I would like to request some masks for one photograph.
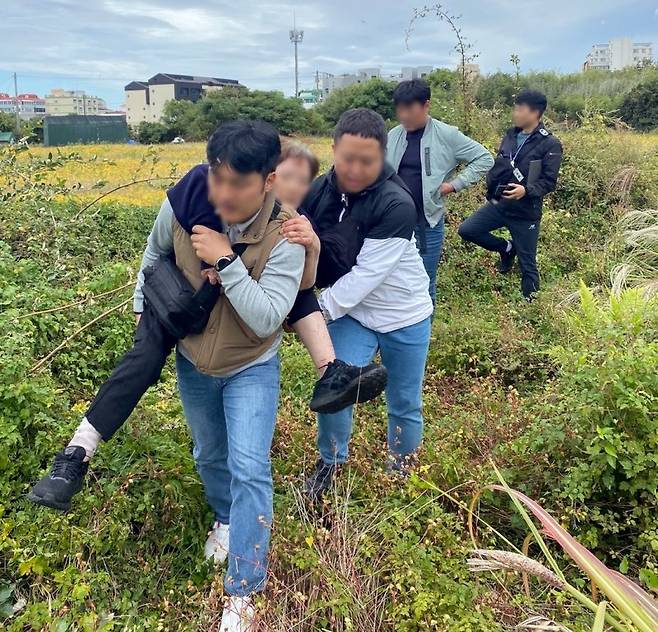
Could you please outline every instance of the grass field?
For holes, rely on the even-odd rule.
[[[465,564],[471,548],[464,507],[479,488],[496,480],[490,463],[495,462],[509,483],[538,500],[603,561],[650,588],[658,588],[658,370],[658,305],[631,292],[609,301],[610,269],[625,256],[616,221],[629,210],[658,208],[658,137],[600,129],[564,133],[565,158],[559,188],[546,204],[539,255],[544,290],[530,306],[520,298],[518,272],[501,278],[491,255],[462,243],[455,232],[460,221],[482,202],[481,186],[451,199],[424,395],[425,441],[416,476],[406,483],[392,480],[384,474],[385,408],[382,400],[357,408],[350,463],[322,518],[310,511],[299,494],[305,475],[315,464],[315,421],[306,404],[314,381],[311,363],[296,339],[287,335],[282,352],[282,394],[273,454],[275,509],[270,584],[260,604],[264,631],[501,632],[539,614],[576,632],[591,631],[592,614],[560,592],[532,579],[528,596],[517,573],[473,576]],[[169,364],[160,383],[147,394],[125,428],[96,455],[88,482],[69,514],[59,515],[31,505],[23,498],[77,424],[95,390],[129,346],[135,325],[127,302],[144,243],[170,178],[204,159],[201,143],[156,147],[122,145],[68,147],[60,151],[75,156],[52,168],[38,162],[56,151],[38,147],[14,160],[0,152],[0,182],[5,182],[0,210],[0,523],[0,627],[12,631],[216,631],[221,607],[221,575],[202,561],[203,544],[211,519],[191,457],[191,444],[177,394],[173,366]],[[478,508],[483,518],[520,548],[528,531],[508,501],[485,493]],[[588,581],[553,547],[569,579],[588,592]],[[325,167],[330,164],[330,139],[309,139]],[[86,209],[88,202],[120,185],[156,176],[163,180],[122,188]],[[485,526],[478,536],[483,547],[509,548]]]

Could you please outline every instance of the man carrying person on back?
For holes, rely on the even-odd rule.
[[[517,256],[521,273],[521,289],[526,300],[531,300],[540,287],[540,281],[536,258],[543,201],[543,197],[555,189],[562,157],[562,144],[544,126],[541,119],[547,106],[546,96],[540,92],[532,90],[523,90],[516,96],[513,114],[514,127],[508,130],[502,141],[493,167],[487,176],[487,203],[465,220],[459,227],[459,234],[463,239],[500,254],[499,271],[504,274],[511,272],[514,260]],[[511,234],[510,240],[491,235],[491,231],[505,227]]]
[[[135,293],[135,308],[146,309],[139,322],[134,350],[110,387],[119,406],[122,391],[129,401],[118,414],[119,426],[151,382],[156,379],[172,346],[177,346],[176,369],[183,410],[193,438],[195,463],[216,521],[206,543],[205,554],[221,563],[229,559],[223,585],[228,596],[220,627],[223,632],[251,632],[254,628],[253,594],[265,589],[273,498],[270,452],[279,396],[279,351],[283,322],[295,303],[305,271],[314,280],[315,260],[308,271],[305,248],[295,234],[299,232],[313,232],[308,221],[300,222],[295,210],[275,200],[276,169],[282,150],[276,129],[261,121],[234,121],[218,127],[207,144],[208,163],[190,171],[164,201],[150,233]],[[187,282],[198,294],[207,288],[217,289],[203,305],[210,311],[201,327],[178,339],[157,323],[170,322],[171,301],[143,301],[145,290],[163,262],[171,262],[170,278]],[[55,499],[68,502],[81,484],[89,461],[83,461],[86,450],[85,442],[59,454],[50,474],[37,484],[29,497],[36,502],[52,506]],[[325,395],[337,389],[341,400],[351,377],[328,369],[324,374],[336,389],[322,389]],[[91,423],[76,432],[77,436],[93,434],[92,453],[100,437]],[[304,319],[320,312],[313,294],[311,304]],[[368,369],[353,367],[359,385]],[[322,353],[333,357],[331,344]],[[140,366],[147,375],[143,381],[139,375]]]
[[[428,290],[428,278],[414,240],[417,213],[412,197],[391,165],[385,162],[387,135],[384,119],[370,109],[358,108],[343,113],[334,131],[334,167],[315,181],[302,206],[316,225],[321,245],[316,284],[325,288],[319,298],[337,355],[351,363],[369,362],[378,351],[389,375],[387,387],[389,469],[404,472],[421,443],[423,431],[422,404],[422,387],[431,326],[432,303]],[[339,465],[347,461],[352,422],[351,406],[335,414],[318,414],[318,444],[320,458],[307,484],[307,494],[315,501],[330,486]]]
[[[430,296],[435,304],[437,269],[440,261],[443,247],[445,226],[445,197],[471,186],[484,177],[495,162],[488,150],[479,143],[464,135],[456,128],[431,117],[429,113],[430,108],[431,90],[428,82],[418,79],[399,83],[393,94],[397,117],[401,124],[391,130],[388,136],[387,159],[408,187],[413,197],[418,215],[416,238],[429,279]],[[454,172],[459,165],[465,166],[457,176]]]
[[[65,449],[57,453],[51,469],[32,489],[28,498],[38,504],[65,511],[70,508],[72,497],[81,490],[90,462],[102,440],[109,441],[127,420],[146,390],[158,380],[168,357],[183,332],[171,332],[145,297],[145,272],[158,265],[158,252],[149,248],[142,263],[135,295],[134,306],[138,321],[134,345],[117,365],[110,378],[104,382]],[[334,412],[357,401],[367,401],[383,391],[386,379],[385,369],[377,364],[364,367],[350,366],[336,358],[327,327],[313,290],[319,251],[319,241],[307,217],[299,216],[286,221],[281,228],[288,241],[305,245],[307,252],[300,291],[286,322],[307,349],[321,377],[316,383],[311,404],[311,409],[320,412]],[[208,164],[201,164],[192,168],[167,194],[166,206],[171,208],[189,234],[195,225],[221,232],[226,228],[216,210],[217,187]],[[284,144],[275,173],[274,193],[282,204],[297,210],[319,168],[318,160],[307,147],[296,141],[289,141]],[[192,302],[200,304],[202,315],[206,317],[221,293],[213,276],[196,294]],[[151,278],[151,286],[170,285],[171,279],[166,271]],[[193,313],[183,312],[177,320],[180,329],[195,320]],[[212,532],[205,546],[207,556],[215,555]],[[208,266],[199,271],[200,278],[207,277],[212,268]]]

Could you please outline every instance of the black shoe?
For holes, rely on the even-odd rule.
[[[502,274],[506,274],[510,272],[513,266],[514,260],[516,256],[516,250],[512,241],[512,246],[510,251],[500,252],[500,261],[497,266],[497,270]]]
[[[330,488],[336,476],[338,468],[336,464],[327,464],[320,458],[316,464],[315,470],[311,476],[306,480],[306,493],[310,500],[314,502],[320,501],[325,492]]]
[[[327,365],[325,373],[316,383],[310,405],[312,411],[322,413],[335,413],[350,405],[370,401],[382,393],[386,387],[387,379],[387,372],[384,366],[373,363],[363,367],[357,367],[337,359]]]
[[[50,473],[39,481],[28,495],[28,499],[35,503],[63,511],[69,511],[71,504],[71,499],[82,487],[88,468],[88,462],[83,462],[86,455],[84,448],[77,446],[69,446],[63,451],[57,453]]]

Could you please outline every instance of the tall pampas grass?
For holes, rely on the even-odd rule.
[[[619,296],[624,289],[631,287],[639,288],[648,299],[658,293],[658,210],[654,209],[636,211],[630,211],[623,215],[619,222],[625,253],[622,261],[611,270],[611,283],[613,295]]]

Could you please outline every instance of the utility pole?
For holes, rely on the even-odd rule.
[[[16,127],[17,141],[20,136],[21,131],[20,130],[21,127],[19,103],[18,98],[17,77],[17,73],[15,72],[13,73],[14,87],[14,99],[15,99],[14,103],[15,107],[16,123]]]
[[[293,28],[290,32],[290,40],[294,47],[295,80],[295,98],[299,97],[299,84],[298,61],[298,45],[302,43],[303,39],[304,31],[296,29],[296,20],[294,17]]]

